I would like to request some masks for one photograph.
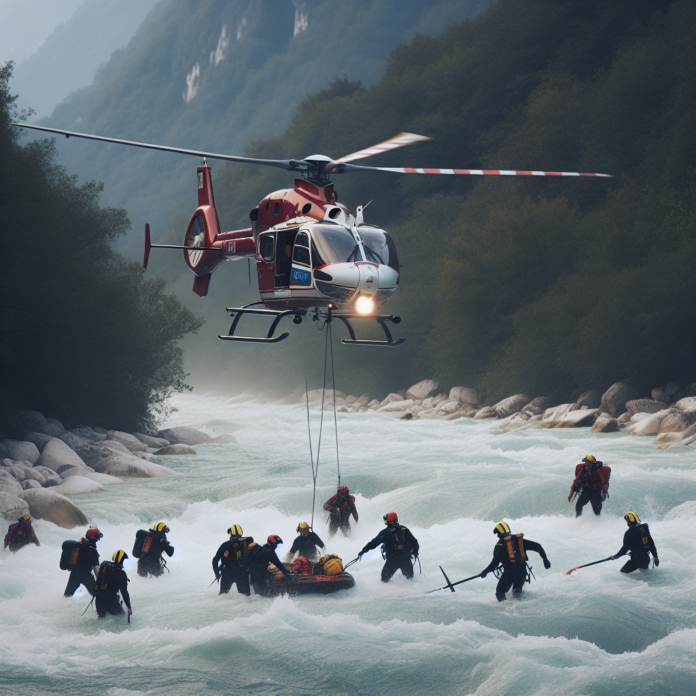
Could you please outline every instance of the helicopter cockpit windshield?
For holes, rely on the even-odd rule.
[[[389,234],[383,230],[376,228],[363,225],[359,229],[359,233],[364,245],[365,251],[369,261],[390,267],[398,272],[399,270],[399,265],[396,248]]]
[[[351,232],[345,228],[337,226],[321,225],[316,225],[311,227],[313,267],[315,268],[335,263],[341,263],[363,261],[361,252]]]

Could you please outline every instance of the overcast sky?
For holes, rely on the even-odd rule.
[[[27,58],[40,46],[58,24],[66,21],[81,3],[90,0],[0,0],[0,64],[13,59],[17,64]]]

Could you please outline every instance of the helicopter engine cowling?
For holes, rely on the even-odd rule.
[[[193,215],[186,232],[184,246],[211,248],[220,232],[219,222],[215,206],[210,167],[206,164],[197,168],[198,196],[198,202],[199,206]],[[184,249],[184,259],[191,270],[197,276],[192,289],[202,297],[207,294],[211,274],[224,260],[223,254],[214,251],[204,250]]]

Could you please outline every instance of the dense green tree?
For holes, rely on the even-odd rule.
[[[7,124],[22,117],[14,108],[15,98],[9,92],[12,62],[0,67],[0,212],[3,252],[0,256],[0,302],[3,320],[0,326],[0,404],[5,435],[11,430],[11,415],[19,409],[35,409],[70,424],[85,423],[132,430],[152,428],[171,391],[185,389],[182,353],[177,340],[198,328],[201,323],[171,295],[166,294],[163,280],[143,280],[142,270],[113,251],[111,242],[131,227],[125,210],[99,207],[102,184],[93,181],[81,185],[57,163],[53,140],[40,140],[21,147],[19,130]]]

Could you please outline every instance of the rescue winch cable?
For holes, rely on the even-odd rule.
[[[338,435],[337,420],[336,397],[335,377],[332,336],[329,336],[330,349],[331,353],[332,388],[333,398],[333,409],[335,432],[336,454],[338,484],[339,488],[341,485],[341,476],[340,469],[339,450]],[[329,332],[331,332],[331,323],[329,326]]]

